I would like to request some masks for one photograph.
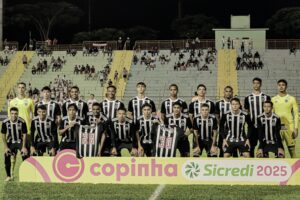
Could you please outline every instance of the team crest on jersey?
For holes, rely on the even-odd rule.
[[[285,99],[285,102],[288,103],[288,99]]]

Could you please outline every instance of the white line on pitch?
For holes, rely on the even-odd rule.
[[[157,198],[163,190],[165,186],[166,185],[162,184],[158,186],[155,191],[154,191],[149,199],[150,200],[156,200]]]

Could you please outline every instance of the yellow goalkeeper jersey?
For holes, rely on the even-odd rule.
[[[275,113],[280,117],[282,125],[283,123],[285,127],[291,131],[295,130],[294,129],[294,128],[298,128],[299,124],[299,120],[298,105],[295,97],[291,96],[287,94],[287,95],[282,97],[278,95],[272,98],[272,101],[274,105],[273,108]]]
[[[27,127],[28,133],[30,133],[31,121],[32,118],[34,113],[34,103],[32,99],[26,97],[22,99],[20,99],[17,97],[13,99],[12,99],[9,104],[8,111],[8,115],[10,115],[10,113],[9,111],[11,107],[17,107],[19,111],[19,117],[20,117],[25,120]]]

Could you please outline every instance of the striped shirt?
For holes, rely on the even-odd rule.
[[[227,101],[223,99],[216,102],[215,110],[215,114],[218,114],[221,118],[226,112],[230,111],[231,107],[230,101]]]
[[[104,115],[109,119],[113,119],[116,118],[116,113],[119,108],[125,108],[124,102],[123,104],[121,101],[117,100],[113,100],[111,101],[107,99],[106,99],[100,103],[101,110]]]
[[[207,118],[202,117],[202,115],[199,115],[194,118],[193,126],[194,130],[196,130],[198,131],[199,139],[203,141],[204,140],[208,141],[213,139],[213,132],[215,129],[216,131],[218,127],[217,125],[217,121],[215,116],[210,114]]]
[[[181,114],[177,119],[174,114],[171,114],[167,115],[164,122],[165,126],[169,128],[173,126],[177,126],[183,130],[185,132],[187,128],[192,129],[192,124],[190,118],[189,119],[188,115],[181,113]]]
[[[167,99],[166,100],[162,102],[161,109],[161,113],[165,114],[166,115],[173,113],[172,106],[174,105],[172,104],[176,102],[180,103],[180,104],[182,108],[182,112],[186,114],[188,113],[188,109],[187,104],[184,100],[177,98],[179,99],[173,100],[170,98],[169,98]]]
[[[151,104],[152,108],[152,112],[156,112],[156,109],[155,104],[150,98],[146,97],[145,97],[142,99],[139,98],[139,97],[135,97],[129,101],[128,107],[128,111],[133,113],[133,120],[135,123],[137,119],[141,116],[142,116],[142,105],[146,103]]]
[[[153,135],[151,135],[152,126],[157,122],[157,118],[154,117],[150,117],[149,119],[147,119],[143,116],[142,116],[137,120],[136,125],[136,130],[139,132],[140,142],[144,144],[152,144],[153,142]]]
[[[116,118],[110,122],[110,126],[109,129],[113,147],[116,147],[117,143],[133,143],[133,147],[137,147],[137,142],[135,130],[134,126],[131,119],[127,118],[126,118],[124,122],[118,122],[120,121]]]
[[[249,112],[251,119],[252,122],[255,128],[257,127],[257,117],[263,113],[263,103],[268,100],[271,100],[270,96],[267,95],[261,92],[259,95],[251,94],[246,97],[245,96],[244,104],[244,108],[249,111]]]
[[[9,118],[5,119],[2,123],[1,133],[3,134],[7,134],[6,139],[7,143],[13,143],[11,144],[18,143],[22,143],[22,137],[23,134],[27,134],[27,128],[25,120],[21,119],[23,118],[18,117],[18,119],[14,122],[12,122]]]
[[[84,125],[85,123],[85,121],[81,118],[77,116],[78,117],[74,118],[76,119],[71,121],[68,117],[63,117],[60,126],[60,130],[65,129],[70,123],[71,122],[75,122],[75,125],[66,132],[65,133],[62,137],[62,142],[75,142],[76,140],[76,135],[78,134],[79,128],[80,125]]]
[[[34,115],[37,116],[38,114],[37,115],[37,110],[38,106],[43,105],[45,105],[47,109],[47,116],[55,120],[56,118],[58,118],[56,117],[61,115],[61,110],[59,104],[57,102],[50,100],[52,101],[50,101],[46,103],[43,101],[38,102],[35,106],[35,111]]]
[[[213,102],[208,99],[203,100],[205,101],[201,101],[197,100],[191,103],[190,102],[189,109],[189,113],[193,115],[193,116],[197,116],[197,115],[201,114],[201,106],[204,104],[208,104],[209,108],[209,112],[210,114],[214,114],[215,110],[215,107],[214,102]]]
[[[67,111],[68,105],[73,104],[73,103],[77,105],[78,110],[77,115],[78,116],[81,118],[86,119],[88,111],[88,107],[87,103],[81,100],[75,101],[71,101],[73,100],[69,99],[63,104],[62,109],[63,117],[66,117],[67,115]]]
[[[37,143],[44,142],[53,142],[57,140],[57,127],[54,120],[52,118],[48,117],[47,116],[45,120],[41,120],[39,117],[35,117],[32,122],[31,127],[31,144],[32,146],[36,146]]]

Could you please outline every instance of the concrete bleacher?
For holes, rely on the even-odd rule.
[[[298,102],[299,104],[300,92],[300,86],[299,88],[300,82],[300,55],[289,55],[289,50],[267,50],[264,52],[260,52],[262,60],[264,64],[264,68],[261,70],[251,71],[253,70],[238,70],[239,96],[244,97],[250,94],[252,90],[252,79],[255,77],[259,77],[263,79],[262,87],[262,91],[271,96],[275,96],[277,93],[277,81],[280,79],[286,79],[288,82],[288,93],[292,95],[297,97]]]
[[[174,66],[175,62],[178,62],[178,54],[175,55],[173,54],[170,55],[170,51],[166,50],[163,50],[158,53],[160,54],[169,55],[170,59],[170,62],[163,65],[158,60],[158,56],[156,62],[156,69],[149,71],[150,70],[145,71],[146,67],[145,64],[140,65],[140,61],[135,65],[133,64],[131,68],[129,81],[128,79],[127,83],[125,93],[123,100],[126,106],[128,104],[129,100],[137,95],[136,88],[136,84],[141,81],[145,82],[147,86],[146,92],[146,96],[154,100],[154,101],[159,109],[163,100],[169,97],[169,92],[168,88],[170,84],[174,83],[179,86],[179,98],[182,98],[188,102],[190,102],[192,97],[196,91],[197,86],[201,83],[205,84],[207,87],[207,97],[212,100],[216,100],[216,76],[217,71],[216,64],[208,64],[209,70],[207,71],[198,71],[196,67],[188,67],[186,71],[174,71]],[[184,53],[185,55],[183,61],[186,62],[189,57],[189,53]],[[140,58],[142,53],[137,53],[138,58]]]
[[[25,71],[20,80],[26,83],[30,82],[33,88],[41,89],[44,85],[49,85],[49,82],[54,80],[57,76],[63,77],[63,75],[66,75],[66,79],[72,80],[73,84],[79,86],[81,95],[87,98],[91,93],[94,94],[97,100],[102,100],[103,88],[102,88],[98,79],[94,80],[90,79],[91,80],[85,80],[85,74],[77,74],[77,75],[73,73],[75,65],[84,65],[89,64],[90,66],[94,65],[97,72],[103,69],[108,63],[108,56],[101,53],[96,56],[83,56],[81,51],[78,51],[75,57],[68,55],[67,57],[65,51],[54,51],[52,57],[53,55],[56,60],[59,55],[60,58],[64,57],[66,59],[66,63],[63,67],[61,71],[53,72],[52,73],[51,66],[49,71],[45,74],[38,74],[32,75],[31,69],[32,65],[36,65],[39,60],[43,60],[46,59],[50,64],[51,57],[42,57],[35,54],[27,70]]]

